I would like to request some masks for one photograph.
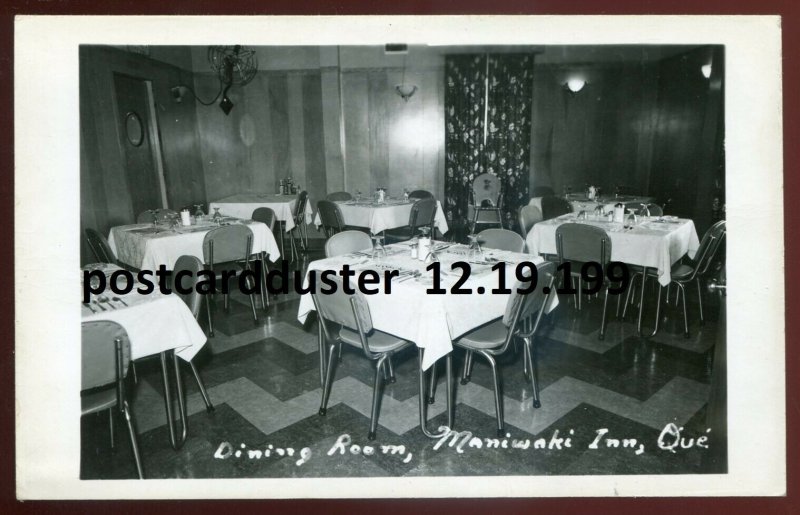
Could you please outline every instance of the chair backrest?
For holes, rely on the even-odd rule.
[[[519,213],[519,223],[520,233],[524,239],[525,238],[535,223],[543,220],[542,212],[537,206],[531,205],[521,206]]]
[[[607,233],[601,228],[585,224],[575,223],[565,223],[556,228],[556,239],[559,261],[596,262],[604,266],[609,262],[612,250],[611,240]]]
[[[432,197],[418,200],[414,203],[409,216],[409,224],[412,236],[415,234],[417,228],[427,226],[433,228],[437,206],[436,200]]]
[[[93,228],[86,228],[84,232],[88,243],[95,257],[99,262],[108,263],[116,263],[116,258],[106,238]]]
[[[178,258],[173,268],[173,280],[172,289],[174,293],[180,297],[189,308],[195,318],[199,315],[201,303],[201,296],[195,287],[199,279],[198,272],[203,269],[203,264],[197,257],[188,255],[183,255]],[[189,272],[188,278],[182,278],[180,285],[185,289],[191,289],[191,293],[185,294],[179,293],[176,287],[178,283],[178,278],[177,274],[183,271]]]
[[[224,226],[213,229],[205,235],[203,243],[203,254],[205,264],[211,266],[217,263],[222,263],[243,260],[248,260],[252,249],[252,241],[253,235],[251,230],[247,226],[239,224]]]
[[[426,190],[415,190],[410,193],[409,194],[409,198],[412,199],[422,199],[435,198],[433,194],[430,192]]]
[[[721,220],[710,227],[703,236],[695,256],[696,261],[695,274],[703,275],[706,274],[717,253],[723,242],[726,232],[726,224],[725,220]]]
[[[555,193],[552,187],[546,186],[538,186],[533,188],[532,196],[537,197],[554,196]]]
[[[369,235],[360,231],[349,230],[336,233],[328,239],[325,244],[325,253],[326,257],[332,257],[359,251],[370,250],[372,247],[372,240]]]
[[[484,202],[488,202],[490,206],[496,206],[500,204],[501,186],[501,181],[496,175],[489,173],[484,173],[475,178],[472,185],[474,206],[483,206]]]
[[[345,226],[340,208],[335,202],[328,200],[321,200],[317,202],[317,208],[321,223],[321,225],[325,231],[327,236],[334,234],[343,230]]]
[[[81,343],[81,391],[112,384],[125,377],[131,359],[129,338],[124,328],[116,322],[108,321],[95,321],[81,323],[82,334]],[[118,356],[117,349],[117,340],[119,343],[120,351]]]
[[[298,193],[295,205],[294,218],[296,222],[301,221],[305,215],[306,206],[308,199],[308,194],[306,190],[303,190]]]
[[[525,242],[521,236],[515,232],[504,229],[493,228],[486,229],[478,233],[477,237],[482,246],[486,248],[505,250],[521,253],[524,249]]]
[[[544,196],[541,200],[542,211],[543,219],[548,220],[572,212],[572,208],[569,202],[561,197],[551,196]]]
[[[549,296],[544,294],[543,288],[549,286],[551,291],[555,291],[553,284],[555,278],[556,266],[554,262],[545,261],[536,265],[537,281],[537,285],[533,292],[526,294],[517,293],[519,288],[527,288],[526,284],[516,279],[515,284],[511,289],[512,292],[507,304],[503,319],[503,324],[507,327],[511,328],[516,322],[524,320],[528,318],[538,309],[542,309],[545,299]],[[526,268],[523,273],[528,277],[530,276]]]
[[[140,213],[137,217],[137,223],[153,223],[155,218],[160,222],[169,220],[170,219],[178,217],[179,215],[176,211],[169,209],[157,209],[155,210],[150,210]]]
[[[352,200],[352,195],[345,191],[341,191],[337,192],[329,193],[326,197],[327,200],[335,202],[336,201],[347,201]]]
[[[252,212],[251,219],[255,221],[261,222],[267,225],[271,231],[274,230],[275,225],[276,221],[276,217],[275,213],[271,208],[265,207],[259,207]]]
[[[368,357],[372,356],[369,348],[367,335],[372,331],[373,327],[370,311],[364,294],[357,290],[352,294],[344,293],[342,279],[338,276],[334,276],[332,280],[337,290],[329,294],[313,293],[312,296],[325,337],[330,339],[334,336],[328,326],[329,322],[340,325],[351,330],[358,332],[361,338],[363,348]]]

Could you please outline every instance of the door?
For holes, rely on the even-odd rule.
[[[154,120],[152,116],[149,87],[147,81],[116,73],[114,79],[117,103],[119,131],[124,157],[127,181],[134,217],[143,211],[165,207],[163,200],[160,177],[159,157],[156,151],[157,145]]]
[[[717,339],[713,352],[713,359],[711,379],[711,388],[707,413],[707,425],[712,431],[711,443],[707,452],[703,456],[703,464],[706,472],[727,473],[728,469],[727,451],[728,447],[727,414],[727,355],[726,348],[727,344],[726,319],[726,277],[724,266],[718,275],[717,280],[710,283],[709,288],[713,295],[718,295],[720,306]]]

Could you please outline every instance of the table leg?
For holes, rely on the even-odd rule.
[[[426,394],[425,373],[422,366],[424,353],[424,349],[418,347],[419,381],[419,406],[420,426],[424,435],[430,438],[440,438],[444,433],[432,433],[428,430],[427,423],[427,411]],[[452,389],[452,362],[451,354],[448,355],[447,377],[448,397],[447,401],[448,423],[452,425]]]
[[[178,400],[179,413],[182,427],[180,438],[178,442],[179,447],[182,446],[186,439],[187,435],[188,427],[186,407],[185,398],[185,394],[183,389],[182,378],[180,370],[179,358],[175,355],[174,350],[172,352],[176,385],[176,389]]]
[[[643,267],[642,278],[640,297],[640,302],[638,318],[637,329],[637,335],[641,337],[642,335],[642,320],[643,314],[644,298],[645,288],[648,270],[648,267]]]
[[[174,450],[178,450],[183,445],[186,435],[186,420],[185,407],[182,398],[182,386],[178,385],[179,399],[179,409],[181,417],[182,426],[182,436],[180,440],[176,438],[174,421],[173,417],[172,394],[169,382],[169,372],[167,362],[167,353],[172,351],[165,351],[160,353],[162,375],[162,379],[164,390],[164,398],[170,442]],[[179,385],[180,379],[178,369],[178,364],[174,361],[176,376],[176,380]],[[177,359],[173,352],[173,360]]]

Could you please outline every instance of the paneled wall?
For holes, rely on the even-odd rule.
[[[588,183],[602,188],[612,194],[616,185],[625,186],[636,192],[644,193],[648,191],[656,110],[657,78],[655,65],[619,65],[609,64],[604,66],[542,65],[536,66],[534,77],[533,127],[531,145],[531,186],[550,186],[560,195],[569,186],[574,191],[582,191]],[[568,74],[580,69],[587,82],[582,90],[573,94],[564,87]]]
[[[205,198],[205,188],[197,136],[197,123],[194,107],[191,103],[174,103],[169,90],[175,84],[191,82],[192,74],[177,67],[140,55],[109,47],[82,46],[80,50],[79,91],[80,100],[81,226],[81,260],[83,264],[95,260],[84,240],[82,230],[88,227],[95,228],[105,235],[112,226],[135,221],[125,169],[125,154],[120,142],[119,121],[113,75],[119,73],[151,82],[160,133],[160,143],[169,207],[181,206]],[[173,59],[180,59],[180,52],[172,52]],[[188,53],[182,58],[189,63]]]

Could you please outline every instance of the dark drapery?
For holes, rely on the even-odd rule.
[[[447,219],[459,221],[467,220],[467,208],[472,181],[478,175],[484,172],[484,163],[483,156],[484,118],[486,55],[455,55],[446,57],[445,72],[445,209]]]
[[[475,177],[486,171],[496,174],[500,178],[504,194],[503,214],[507,227],[511,227],[518,208],[528,202],[533,56],[525,54],[483,55],[452,55],[446,57],[445,70],[445,207],[447,218],[454,221],[466,221],[470,188]],[[487,129],[484,146],[484,124]],[[488,97],[488,110],[485,103]]]

